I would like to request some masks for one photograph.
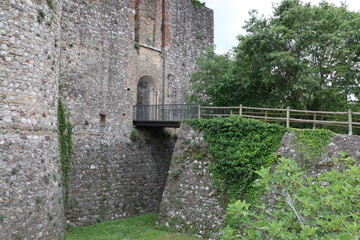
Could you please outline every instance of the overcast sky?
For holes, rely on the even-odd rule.
[[[272,14],[272,7],[273,3],[278,3],[282,0],[201,0],[206,3],[206,6],[214,10],[215,18],[215,39],[216,51],[219,53],[224,53],[238,44],[236,37],[240,34],[245,34],[245,32],[242,28],[244,21],[249,18],[248,12],[253,9],[258,10],[260,15],[268,16]],[[349,9],[353,11],[360,11],[360,0],[347,0],[346,3]],[[333,3],[339,6],[342,1],[340,0],[328,0],[327,2]],[[304,3],[310,2],[314,4],[321,2],[321,0],[303,0]]]

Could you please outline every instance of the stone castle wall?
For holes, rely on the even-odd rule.
[[[137,104],[138,83],[141,78],[148,78],[150,90],[148,104],[155,104],[173,102],[172,96],[167,94],[169,82],[168,74],[180,66],[168,64],[168,59],[183,55],[186,48],[198,40],[192,28],[187,29],[188,37],[182,43],[181,50],[177,42],[171,42],[179,34],[183,34],[177,26],[177,15],[188,16],[186,28],[191,25],[208,24],[210,20],[202,23],[195,17],[197,13],[189,1],[138,0],[134,1],[117,0],[97,1],[64,1],[63,6],[61,48],[60,93],[68,110],[71,114],[71,120],[74,125],[74,144],[75,150],[70,182],[70,201],[67,217],[73,224],[91,224],[97,221],[129,216],[141,213],[158,211],[170,161],[173,143],[156,139],[157,134],[140,128],[141,136],[139,142],[130,142],[130,134],[132,130],[133,105]],[[212,38],[212,31],[207,41],[187,56],[186,63],[194,69],[195,58],[203,53],[205,46],[210,45]],[[178,88],[187,89],[188,75],[180,71]],[[176,98],[183,104],[184,94]],[[188,5],[186,9],[178,7]],[[142,143],[148,141],[151,145]]]
[[[49,239],[62,238],[64,231],[64,214],[59,163],[57,124],[57,99],[61,98],[73,126],[73,140],[74,152],[70,177],[69,201],[66,216],[70,223],[87,224],[102,220],[125,217],[142,213],[158,211],[170,161],[174,141],[163,136],[161,130],[137,129],[139,136],[137,140],[129,140],[133,130],[133,105],[138,103],[139,80],[144,79],[148,91],[147,104],[170,103],[184,103],[187,90],[190,71],[194,70],[195,58],[202,54],[205,47],[213,43],[213,12],[206,8],[195,10],[190,0],[55,0],[26,0],[22,1],[4,0],[0,3],[0,147],[1,151],[0,158],[0,238]]]
[[[171,162],[169,173],[161,203],[160,212],[157,224],[160,226],[164,226],[177,229],[182,232],[185,232],[197,235],[206,239],[213,239],[219,236],[226,210],[226,205],[215,188],[209,166],[211,162],[211,157],[202,133],[191,128],[188,124],[182,123],[179,132]]]
[[[44,1],[19,1],[1,0],[0,5],[0,239],[58,239],[64,237],[64,211],[62,203],[61,178],[59,167],[57,123],[57,110],[59,63],[59,47],[61,8],[62,1],[56,1],[52,10]],[[38,16],[40,11],[43,17]]]
[[[214,40],[213,36],[214,28],[214,18],[213,11],[205,7],[199,9],[195,9],[189,0],[170,0],[168,3],[169,9],[166,15],[169,29],[169,36],[166,42],[166,62],[167,70],[165,76],[167,79],[165,88],[167,94],[166,103],[185,103],[185,97],[189,95],[189,80],[196,67],[196,59],[205,53],[206,47],[211,46]]]

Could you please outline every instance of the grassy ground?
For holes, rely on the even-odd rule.
[[[192,237],[184,235],[180,235],[179,233],[174,233],[162,231],[155,229],[155,224],[157,216],[156,214],[148,214],[148,215],[133,217],[128,219],[109,221],[104,222],[94,225],[86,227],[76,227],[72,228],[68,231],[66,239],[69,240],[196,240],[197,238]]]

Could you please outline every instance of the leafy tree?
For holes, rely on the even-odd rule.
[[[189,102],[199,103],[205,105],[213,105],[236,104],[237,101],[232,94],[224,94],[236,90],[237,83],[234,81],[233,72],[234,62],[231,58],[231,54],[219,55],[214,52],[214,48],[208,48],[204,57],[200,57],[197,61],[197,64],[199,68],[192,76],[190,82],[192,87],[193,93],[189,98]]]
[[[309,177],[293,160],[282,158],[274,170],[275,174],[268,168],[263,168],[257,172],[261,177],[256,183],[266,188],[268,199],[263,199],[262,204],[253,206],[245,201],[239,201],[229,205],[227,216],[231,219],[232,226],[228,225],[222,232],[222,239],[359,239],[360,233],[360,221],[359,212],[360,200],[359,196],[360,192],[360,168],[354,159],[344,156],[337,160],[348,169],[338,171],[336,170],[326,171],[314,177]]]
[[[235,49],[235,58],[230,68],[228,60],[223,63],[226,69],[219,73],[220,64],[206,74],[213,73],[219,83],[212,85],[215,80],[211,79],[210,85],[214,87],[218,85],[228,87],[210,91],[204,90],[207,96],[215,102],[219,95],[223,95],[220,104],[225,105],[237,105],[241,103],[254,106],[283,107],[289,106],[294,108],[318,110],[339,110],[347,107],[348,101],[347,97],[352,94],[360,98],[360,92],[358,80],[360,73],[360,12],[350,12],[345,5],[339,7],[323,2],[316,6],[305,4],[298,0],[286,0],[274,7],[273,16],[268,18],[258,17],[256,11],[252,11],[250,18],[244,27],[248,34],[243,36],[238,36],[239,44]],[[200,76],[207,65],[206,61],[202,60],[199,70],[194,76],[192,82],[201,83],[197,79],[202,79],[202,85],[208,85],[207,75]],[[220,62],[222,56],[215,56]],[[228,74],[222,78],[224,72]]]

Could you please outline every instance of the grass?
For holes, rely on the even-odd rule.
[[[157,218],[157,214],[149,214],[147,215],[139,216],[126,219],[109,221],[99,223],[95,225],[84,227],[73,227],[68,231],[66,239],[69,240],[138,240],[196,240],[197,238],[177,233],[162,231],[155,229],[155,223]]]

